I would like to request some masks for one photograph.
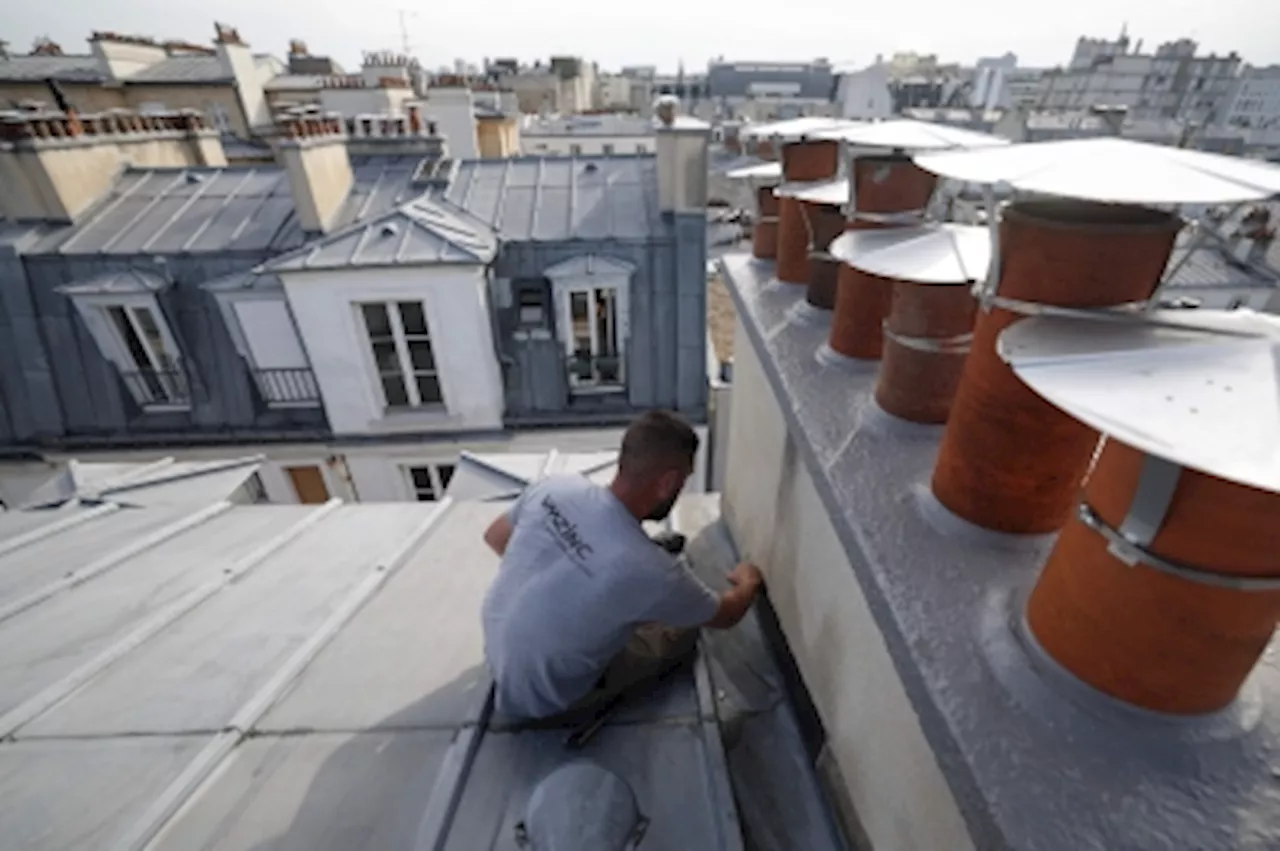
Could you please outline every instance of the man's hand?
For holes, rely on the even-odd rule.
[[[763,576],[760,570],[752,564],[744,562],[737,565],[727,578],[733,587],[721,595],[720,606],[715,616],[706,625],[711,628],[726,629],[735,625],[745,616],[763,584]]]
[[[754,565],[747,562],[741,562],[728,575],[727,580],[734,586],[749,589],[758,589],[763,583],[763,573]]]
[[[484,534],[484,539],[486,543],[499,557],[503,556],[514,530],[510,518],[504,513],[493,521]]]

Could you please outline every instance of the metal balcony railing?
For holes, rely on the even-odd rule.
[[[121,372],[121,376],[130,392],[142,407],[187,407],[191,404],[192,398],[190,383],[184,371],[180,369],[164,370],[145,370]]]
[[[253,371],[255,380],[264,399],[269,405],[286,406],[300,406],[319,405],[321,401],[319,390],[312,370],[308,368],[277,368],[275,369],[257,369]]]
[[[595,355],[577,354],[569,357],[567,363],[570,387],[577,389],[602,388],[618,388],[624,384],[624,374],[622,358],[617,355]]]

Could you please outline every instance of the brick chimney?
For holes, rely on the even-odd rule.
[[[658,173],[659,209],[664,213],[693,213],[704,217],[703,237],[705,240],[705,212],[708,195],[708,148],[710,136],[710,124],[680,113],[677,99],[669,96],[660,99],[655,109],[655,143]]]
[[[1017,379],[995,351],[996,336],[1019,316],[997,302],[978,315],[973,343],[943,439],[932,482],[933,494],[952,512],[983,527],[1009,533],[1045,533],[1057,530],[1066,520],[1098,439],[1096,432],[1055,408]],[[1000,298],[1035,304],[1077,308],[1095,308],[1144,301],[1156,290],[1182,222],[1176,215],[1143,207],[1070,200],[1024,200],[1007,206],[1001,215],[997,291]]]
[[[850,167],[851,196],[854,200],[846,226],[852,230],[916,226],[923,221],[924,211],[936,186],[937,177],[921,169],[905,154],[864,154],[855,156]],[[891,280],[842,264],[838,271],[836,304],[828,346],[838,354],[858,359],[875,360],[881,356],[883,341],[882,329],[892,303],[893,284]]]
[[[1273,637],[1280,610],[1280,470],[1274,450],[1278,439],[1276,361],[1280,348],[1280,320],[1268,315],[1205,310],[1188,313],[1169,311],[1124,322],[1055,318],[1022,319],[1000,336],[1000,347],[1018,377],[1064,416],[1078,416],[1106,430],[1104,444],[1027,602],[1027,626],[1039,647],[1079,679],[1106,694],[1145,709],[1180,715],[1198,715],[1224,709],[1235,697]]]
[[[302,115],[285,117],[281,122],[282,139],[278,143],[278,155],[287,173],[296,208],[303,230],[309,233],[326,233],[332,226],[336,215],[352,187],[353,177],[347,145],[347,136],[342,118],[335,113],[324,115]]]
[[[249,45],[243,40],[236,28],[220,23],[215,23],[214,49],[225,74],[232,80],[249,131],[271,126],[271,115],[265,92],[263,76],[260,72]]]
[[[452,154],[445,140],[440,134],[436,123],[425,118],[421,103],[408,103],[404,115],[364,114],[343,119],[347,135],[347,148],[349,155],[398,155],[438,159]]]
[[[108,190],[123,167],[146,167],[221,166],[227,165],[219,137],[198,112],[189,109],[179,113],[143,115],[121,110],[98,114],[26,113],[9,116],[0,123],[0,201],[8,217],[17,220],[73,221]]]
[[[883,359],[874,396],[881,409],[897,417],[916,423],[935,424],[946,422],[970,346],[977,305],[970,286],[985,275],[991,252],[987,229],[947,223],[905,228],[847,231],[832,244],[832,253],[854,270],[889,283],[892,303],[883,328]]]
[[[168,53],[163,45],[148,37],[122,34],[108,31],[94,31],[89,38],[91,51],[104,75],[113,82],[123,82],[143,70],[168,58]]]
[[[809,282],[809,255],[810,236],[800,202],[785,191],[780,192],[777,258],[777,276],[780,281],[807,286]],[[822,181],[834,177],[838,171],[840,143],[836,141],[802,137],[782,145],[781,152],[784,183]]]
[[[825,183],[821,182],[795,190],[792,196],[798,203],[808,242],[807,258],[809,267],[806,300],[809,305],[820,311],[834,310],[837,289],[838,275],[841,262],[828,251],[832,243],[846,230],[845,206],[848,201],[849,182],[842,178],[835,178]]]

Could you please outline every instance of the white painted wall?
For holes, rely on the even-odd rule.
[[[893,104],[888,85],[888,70],[884,65],[874,64],[860,71],[843,75],[839,85],[838,98],[842,117],[846,118],[864,120],[887,118],[892,114]]]
[[[492,338],[484,267],[477,265],[443,265],[287,273],[281,275],[293,314],[325,402],[327,418],[336,435],[499,429],[502,425],[503,391]],[[355,304],[378,301],[419,301],[424,304],[446,410],[388,413],[384,410],[366,334]]]
[[[974,851],[966,825],[924,734],[856,577],[812,481],[789,438],[781,410],[741,325],[736,329],[734,387],[723,511],[744,558],[757,563],[766,574],[771,600],[803,678],[821,718],[848,794],[875,851]]]
[[[526,131],[521,136],[521,151],[527,155],[569,155],[573,153],[573,146],[578,146],[578,155],[597,155],[607,153],[606,146],[611,148],[611,153],[620,154],[652,153],[656,146],[656,137],[651,134],[636,136],[574,135],[528,135]]]

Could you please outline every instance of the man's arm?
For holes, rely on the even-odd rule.
[[[513,525],[509,515],[504,513],[494,520],[486,530],[483,536],[485,542],[499,557],[503,556],[513,533]]]
[[[745,562],[740,564],[727,576],[732,587],[720,595],[719,606],[715,614],[704,626],[716,629],[727,629],[737,624],[746,614],[759,592],[763,582],[762,573],[753,565]]]

